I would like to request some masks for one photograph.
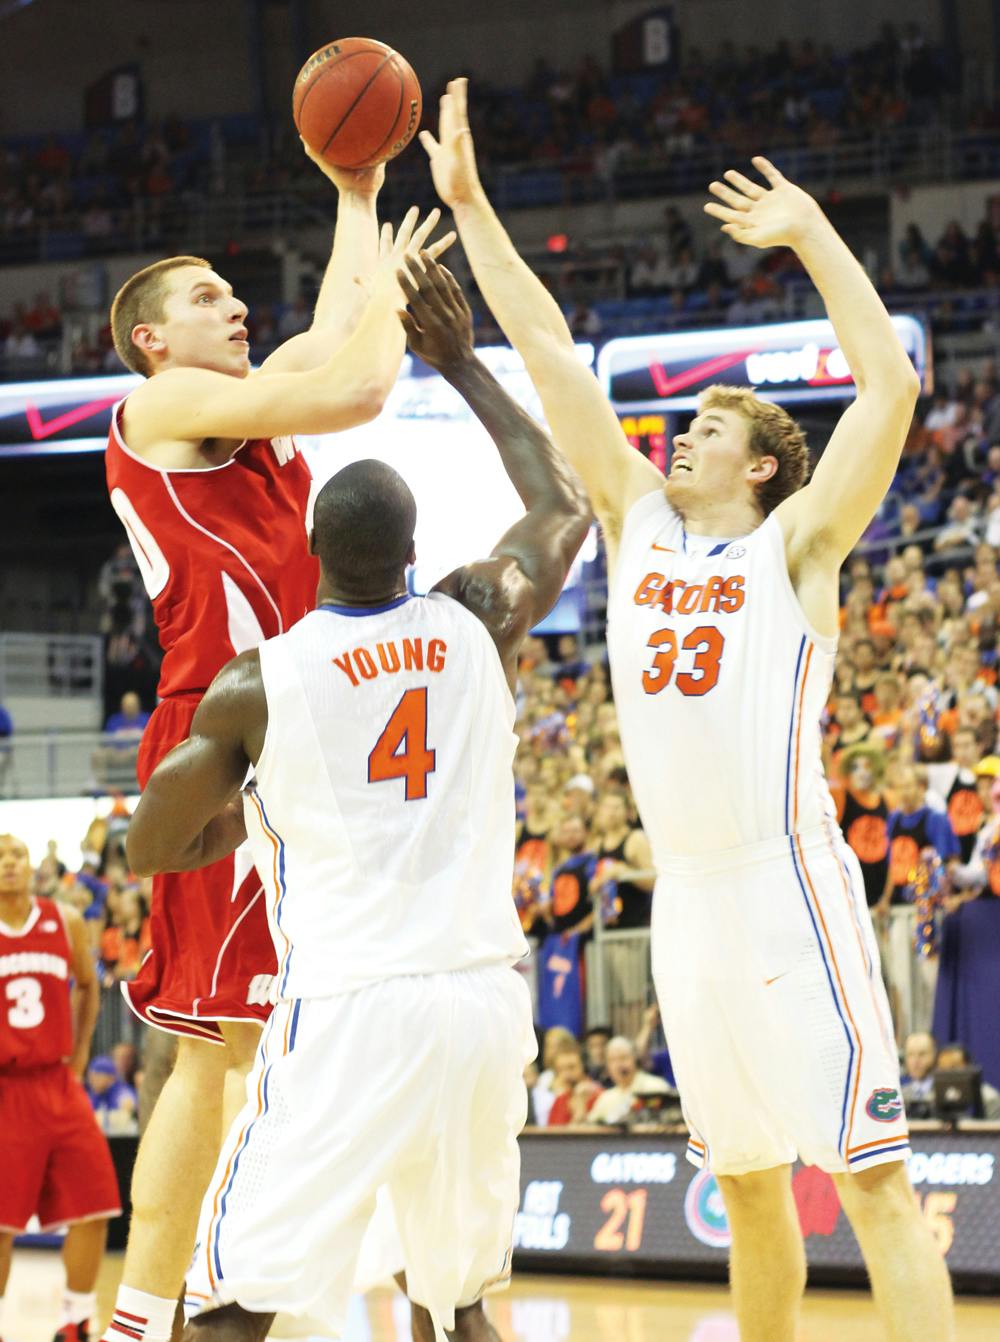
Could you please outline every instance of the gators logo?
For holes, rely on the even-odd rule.
[[[898,1090],[893,1088],[880,1088],[873,1091],[868,1100],[865,1107],[866,1114],[875,1121],[884,1122],[892,1122],[903,1115],[903,1106],[902,1099]]]

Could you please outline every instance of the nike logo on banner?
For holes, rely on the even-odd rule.
[[[25,405],[24,413],[33,437],[37,442],[87,419],[114,404],[120,397],[116,395],[99,399],[75,408],[46,422],[42,420],[39,409],[30,403]]]

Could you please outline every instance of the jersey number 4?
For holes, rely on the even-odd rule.
[[[427,776],[436,769],[436,751],[427,747],[427,687],[406,691],[391,715],[368,758],[368,782],[373,783],[403,778],[405,782],[405,800],[419,800],[427,797]]]
[[[725,639],[721,631],[716,626],[706,625],[693,629],[679,645],[674,630],[662,627],[652,635],[647,646],[656,650],[651,667],[643,672],[642,683],[647,694],[655,695],[668,686],[672,679],[681,693],[687,696],[701,696],[709,692],[718,681]],[[681,651],[695,653],[691,670],[680,671],[674,676],[676,662]]]

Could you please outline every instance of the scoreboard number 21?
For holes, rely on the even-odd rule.
[[[594,1246],[597,1251],[616,1253],[622,1251],[635,1252],[641,1247],[648,1193],[648,1189],[640,1188],[628,1192],[620,1188],[612,1188],[605,1193],[600,1203],[601,1210],[608,1218],[595,1235]]]

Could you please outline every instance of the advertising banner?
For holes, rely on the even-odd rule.
[[[715,383],[752,388],[758,395],[781,404],[851,399],[855,386],[830,322],[826,318],[752,326],[688,331],[614,339],[603,346],[597,360],[597,374],[619,415],[637,415],[643,412],[688,411],[696,408],[698,394]],[[911,315],[893,315],[892,323],[921,379],[925,393],[932,391],[929,347],[922,323]]]

